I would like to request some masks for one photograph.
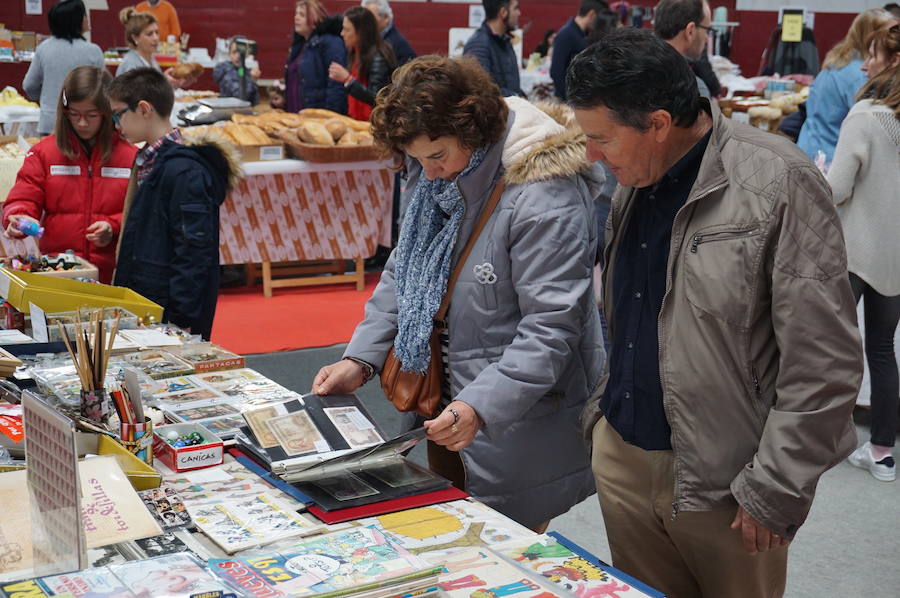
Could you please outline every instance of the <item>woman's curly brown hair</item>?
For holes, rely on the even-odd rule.
[[[399,68],[393,73],[392,82],[379,92],[371,116],[372,132],[376,142],[387,153],[393,154],[402,164],[404,150],[413,140],[424,134],[432,140],[445,136],[456,137],[461,145],[469,149],[478,149],[499,141],[506,127],[508,109],[498,87],[473,58],[450,58],[432,55],[416,59]]]

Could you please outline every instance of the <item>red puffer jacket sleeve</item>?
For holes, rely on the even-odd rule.
[[[9,216],[15,214],[25,214],[40,221],[45,208],[47,179],[46,154],[46,144],[50,144],[55,148],[55,140],[54,136],[49,136],[32,148],[27,154],[23,165],[17,174],[16,181],[9,193],[3,207],[3,215],[2,224],[4,231],[9,223]]]

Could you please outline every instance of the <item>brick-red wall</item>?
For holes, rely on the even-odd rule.
[[[206,46],[211,49],[215,38],[243,34],[260,42],[260,60],[264,78],[280,77],[291,38],[293,10],[293,0],[172,0],[178,10],[183,29],[191,34],[192,45]],[[468,5],[436,2],[417,3],[394,2],[395,23],[409,40],[418,53],[447,52],[447,28],[468,26]],[[732,60],[741,66],[745,75],[755,75],[761,53],[776,22],[777,12],[734,12],[734,0],[712,0],[713,6],[727,6],[731,19],[740,22],[733,39]],[[547,27],[559,28],[575,11],[577,0],[522,0],[523,14],[520,24],[533,23],[525,37],[525,48],[528,53],[536,46]],[[136,3],[130,0],[108,0],[110,11],[92,11],[93,40],[102,47],[124,45],[124,35],[117,17],[118,9]],[[15,30],[27,30],[49,33],[45,16],[25,16],[22,0],[1,0],[0,5],[0,22]],[[851,14],[821,14],[816,15],[815,32],[821,55],[843,36],[853,18]],[[0,63],[0,87],[7,84],[21,85],[20,68]],[[346,0],[325,0],[326,7],[333,12],[342,11],[358,3]],[[45,12],[53,0],[44,0]]]

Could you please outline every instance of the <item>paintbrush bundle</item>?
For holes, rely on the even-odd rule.
[[[104,383],[109,357],[112,351],[120,321],[120,314],[117,314],[111,331],[107,331],[103,323],[105,309],[94,312],[88,323],[83,323],[78,312],[74,333],[74,343],[67,330],[60,321],[56,322],[64,343],[75,366],[84,391],[95,391],[104,389]]]
[[[106,424],[111,414],[110,408],[110,398],[106,391],[104,383],[109,359],[119,326],[121,314],[117,314],[111,331],[107,331],[103,321],[105,309],[94,312],[88,323],[82,323],[80,312],[76,314],[77,318],[74,333],[74,343],[65,327],[58,321],[56,322],[62,338],[72,360],[82,386],[81,397],[81,416],[99,424]]]

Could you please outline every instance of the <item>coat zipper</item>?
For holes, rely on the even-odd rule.
[[[87,196],[88,208],[86,211],[86,221],[85,228],[90,226],[91,215],[93,211],[93,164],[90,163],[92,156],[88,156],[87,179],[88,177],[88,192]],[[83,255],[85,259],[90,261],[93,257],[90,252],[90,242],[85,238],[82,239],[83,247]]]
[[[699,245],[705,243],[715,241],[734,239],[752,236],[759,232],[759,227],[755,227],[750,229],[738,231],[724,231],[702,234],[695,234],[692,238],[690,249],[691,253],[697,253]]]
[[[761,389],[757,370],[755,365],[751,365],[751,372],[754,389],[757,400],[761,399]]]
[[[672,418],[670,404],[666,399],[667,395],[665,391],[666,385],[664,369],[662,366],[664,362],[663,355],[665,348],[662,337],[662,330],[661,321],[670,292],[672,280],[672,265],[673,255],[677,255],[677,251],[672,253],[670,245],[669,261],[666,271],[666,290],[661,304],[657,326],[657,333],[659,350],[660,380],[663,391],[663,408],[671,427]],[[680,474],[677,456],[677,446],[676,437],[673,430],[671,438],[673,457],[673,472],[674,476],[671,520],[676,521],[679,509],[679,480]],[[727,181],[711,188],[707,191],[688,202],[677,212],[673,222],[677,222],[679,218],[684,212],[686,208],[692,205],[697,201],[727,186]]]

